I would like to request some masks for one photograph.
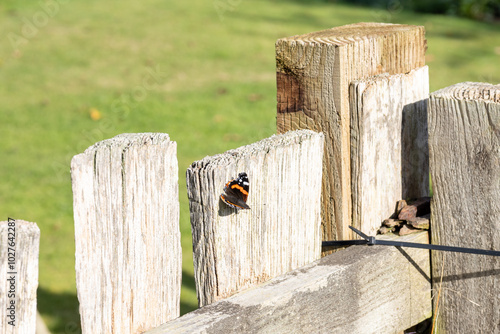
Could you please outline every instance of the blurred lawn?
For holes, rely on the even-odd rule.
[[[194,288],[189,214],[185,185],[185,169],[193,161],[268,137],[275,132],[276,97],[274,43],[279,38],[362,21],[390,22],[422,25],[426,26],[428,43],[427,62],[430,68],[431,91],[462,81],[500,82],[500,26],[451,17],[408,13],[399,9],[378,10],[312,1],[252,1],[230,0],[176,2],[152,0],[137,1],[123,0],[20,1],[6,0],[0,4],[1,39],[0,44],[0,127],[2,138],[0,145],[0,220],[12,217],[37,222],[41,230],[38,308],[53,333],[80,333],[74,269],[74,239],[71,186],[69,168],[71,158],[96,142],[126,132],[167,132],[178,145],[183,263],[182,313],[195,309],[197,304]]]

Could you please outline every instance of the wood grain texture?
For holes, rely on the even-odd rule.
[[[325,156],[323,168],[322,201],[322,226],[323,240],[340,240],[352,238],[352,233],[348,227],[351,223],[351,199],[349,87],[350,81],[384,73],[394,74],[405,73],[425,65],[424,57],[426,48],[425,34],[423,26],[414,26],[378,23],[359,23],[281,39],[276,42],[277,85],[277,128],[279,133],[299,129],[311,129],[325,134]]]
[[[429,121],[429,134],[430,168],[434,194],[431,203],[432,243],[486,249],[500,250],[500,85],[467,82],[454,85],[435,92],[430,96]],[[439,333],[500,333],[500,257],[484,256],[456,253],[444,253],[433,252],[433,277],[434,289],[441,289],[441,299],[439,309]],[[443,284],[439,285],[442,265],[444,265]]]
[[[171,141],[167,134],[153,133],[124,134],[97,143],[72,159],[71,167],[74,207],[76,254],[76,280],[83,333],[135,333],[142,332],[179,316],[181,273],[181,252],[179,222],[178,167],[176,153],[176,143]]]
[[[199,303],[203,306],[275,277],[319,258],[321,250],[320,215],[321,177],[323,149],[323,135],[307,130],[303,130],[270,137],[253,144],[195,162],[187,171],[187,183],[192,225],[195,278]],[[249,178],[250,189],[247,203],[251,209],[238,211],[227,206],[219,198],[226,183],[240,172],[246,172]]]
[[[15,220],[15,235],[14,239],[9,240],[9,232],[13,230],[9,230],[8,221],[0,221],[0,228],[0,327],[0,332],[5,334],[24,333],[35,333],[36,323],[38,278],[39,256],[40,231],[36,223],[19,220]],[[11,300],[15,300],[15,312],[14,319],[9,317],[12,313],[6,308],[10,307]],[[8,259],[9,253],[15,253],[15,259],[13,268],[9,266]],[[15,241],[14,252],[10,249],[9,241]],[[15,288],[12,289],[10,282],[15,282]],[[13,319],[15,326],[9,324]],[[8,274],[13,271],[17,274]],[[7,279],[12,279],[14,276],[14,280],[7,281]],[[10,296],[13,292],[16,296]]]
[[[398,200],[405,198],[428,196],[429,190],[427,127],[427,104],[429,92],[428,67],[422,67],[406,74],[382,75],[354,81],[350,84],[351,144],[352,224],[368,235],[375,235],[384,220],[393,214]]]
[[[146,333],[149,334],[172,333],[199,333],[215,334],[224,333],[261,333],[265,334],[286,333],[306,333],[363,334],[398,333],[424,320],[432,315],[430,275],[430,256],[428,250],[379,246],[353,246],[271,280],[257,287],[194,311]],[[385,236],[381,238],[402,241],[428,243],[427,231],[403,237]]]

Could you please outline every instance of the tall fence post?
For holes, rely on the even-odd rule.
[[[36,325],[37,303],[36,293],[38,285],[38,273],[39,253],[40,231],[36,223],[20,220],[8,219],[10,220],[0,222],[0,323],[0,332],[5,334],[22,333],[35,333]]]
[[[367,78],[374,75],[385,73],[393,74],[409,72],[414,69],[424,66],[426,44],[423,27],[393,24],[371,23],[359,23],[281,39],[276,42],[277,84],[278,101],[277,112],[277,127],[279,133],[304,128],[323,132],[325,136],[325,156],[323,164],[322,205],[322,222],[323,240],[339,240],[352,238],[352,234],[348,228],[352,220],[351,160],[349,86],[351,80]]]
[[[383,220],[390,217],[395,212],[395,203],[401,199],[429,196],[427,105],[429,90],[428,68],[425,66],[405,74],[383,75],[353,81],[350,86],[351,128],[352,222],[366,234],[375,235],[380,227]]]
[[[83,333],[140,333],[179,316],[180,308],[181,264],[178,188],[178,167],[176,153],[176,143],[169,140],[168,134],[152,133],[123,134],[96,144],[72,159],[71,166],[74,207],[76,254],[76,279]]]
[[[200,307],[206,305],[299,267],[318,259],[321,253],[320,212],[321,179],[323,148],[323,135],[309,130],[303,130],[270,137],[253,144],[195,162],[187,171],[187,183],[192,225],[195,278]],[[219,197],[226,183],[241,172],[246,172],[249,178],[250,188],[248,199],[249,210],[237,210],[228,207]]]
[[[432,243],[486,249],[500,250],[500,85],[467,82],[454,85],[432,93],[430,97],[429,120],[429,134],[430,168],[434,194],[431,203]],[[435,308],[434,312],[438,317],[438,333],[500,333],[500,258],[496,257],[456,253],[442,253],[432,251],[433,286],[435,296],[440,289],[439,304],[436,304],[438,299],[434,298]]]

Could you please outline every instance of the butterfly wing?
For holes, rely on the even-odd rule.
[[[232,180],[227,183],[224,189],[224,193],[220,195],[221,200],[229,206],[236,209],[251,209],[246,203],[248,197],[249,191],[249,182],[248,177],[246,173],[240,173],[237,178]]]

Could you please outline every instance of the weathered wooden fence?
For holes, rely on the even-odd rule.
[[[500,85],[467,82],[445,88],[431,94],[429,112],[429,132],[430,168],[434,193],[431,209],[432,219],[432,242],[438,244],[452,244],[475,248],[500,250]],[[500,257],[477,256],[460,253],[432,253],[434,287],[441,290],[440,300],[437,309],[439,333],[500,333]]]
[[[144,133],[140,134],[123,134],[96,144],[72,159],[71,170],[73,187],[76,253],[76,280],[83,333],[135,333],[144,331],[179,316],[180,309],[181,265],[178,188],[178,168],[175,143],[165,134]]]
[[[424,28],[420,26],[372,23],[359,23],[307,34],[280,39],[276,44],[277,82],[278,105],[277,110],[277,129],[280,133],[297,129],[311,129],[325,134],[325,153],[323,166],[322,217],[323,240],[342,240],[352,238],[352,233],[347,227],[352,224],[357,228],[361,227],[359,219],[352,220],[353,213],[364,215],[354,205],[373,208],[373,204],[364,202],[371,197],[363,197],[360,192],[352,189],[363,176],[363,170],[352,168],[351,130],[356,120],[351,124],[351,118],[356,116],[352,111],[352,99],[363,98],[353,96],[349,97],[349,87],[353,80],[364,79],[380,74],[404,74],[424,66],[426,45]],[[428,81],[423,73],[418,79],[418,86],[396,92],[398,85],[406,86],[413,79],[404,79],[400,82],[389,83],[394,92],[378,97],[370,96],[374,103],[389,104],[390,114],[395,122],[385,131],[386,122],[382,131],[386,132],[402,126],[397,121],[399,109],[397,103],[413,103],[428,97]],[[416,173],[420,173],[416,180],[420,181],[428,175],[424,161],[414,161]],[[388,133],[375,138],[382,142],[388,138],[393,144],[398,142],[402,132]],[[377,168],[376,157],[367,156],[367,160],[358,162],[372,169]],[[380,162],[393,147],[375,144],[374,150],[382,149]],[[415,184],[415,192],[421,194],[426,192],[426,182]],[[378,107],[364,104],[367,114]],[[373,123],[369,125],[380,130],[380,125]],[[399,168],[397,160],[390,169]],[[400,182],[401,177],[398,173],[395,182]],[[390,101],[393,96],[401,101]],[[360,133],[361,146],[364,133]],[[372,131],[366,126],[365,131]],[[371,122],[367,119],[359,121]]]
[[[429,188],[427,129],[428,68],[421,67],[406,74],[382,75],[365,79],[352,81],[350,87],[351,125],[351,162],[352,225],[357,226],[364,232],[372,235],[376,234],[380,226],[380,222],[392,215],[395,209],[395,204],[398,200],[428,196]]]
[[[38,264],[40,233],[38,226],[34,223],[16,219],[9,219],[9,221],[0,221],[0,320],[0,332],[8,334],[15,333],[35,333],[37,310],[36,306],[37,304],[36,293],[38,285]]]
[[[462,83],[428,95],[428,69],[424,65],[425,41],[423,27],[371,23],[351,25],[279,40],[276,45],[278,96],[278,131],[283,134],[193,163],[186,172],[191,215],[196,288],[201,309],[179,317],[181,262],[176,145],[166,134],[126,134],[98,143],[73,158],[71,167],[74,199],[77,285],[83,333],[227,333],[232,332],[267,333],[309,332],[330,333],[400,333],[435,314],[439,333],[500,333],[500,259],[495,257],[437,252],[428,250],[377,246],[353,246],[320,259],[322,239],[351,239],[347,227],[352,224],[368,234],[374,234],[382,221],[393,214],[397,199],[429,195],[429,169],[433,184],[431,243],[500,250],[500,85]],[[2,306],[0,327],[15,332],[23,325],[29,333],[34,323],[39,231],[29,223],[18,224],[16,296],[18,328],[8,327],[6,309]],[[230,209],[219,198],[227,181],[244,171],[250,178],[249,210]],[[6,222],[0,223],[2,274],[8,275],[7,235]],[[405,236],[381,236],[390,239],[429,243],[427,231]],[[6,277],[0,285],[2,305],[8,305]]]
[[[432,315],[432,308],[430,300],[430,268],[428,251],[415,249],[405,250],[380,246],[373,246],[369,249],[365,247],[352,247],[325,257],[317,261],[271,280],[257,287],[201,308],[148,332],[148,334],[171,333],[341,333],[398,333],[424,320]],[[425,243],[429,240],[426,231],[421,233],[396,238],[400,240]]]
[[[272,137],[253,144],[193,163],[187,170],[187,184],[192,226],[195,277],[200,307],[227,297],[241,290],[263,282],[319,259],[321,254],[321,233],[320,200],[322,175],[323,135],[309,130],[302,130]],[[219,197],[226,182],[242,171],[246,171],[250,181],[249,210],[234,211],[221,201]]]

